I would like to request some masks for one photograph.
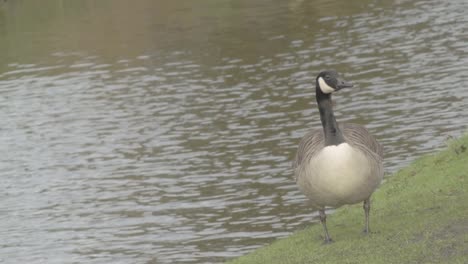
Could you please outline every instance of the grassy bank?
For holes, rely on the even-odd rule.
[[[447,149],[433,155],[424,156],[392,176],[377,190],[372,199],[371,226],[373,233],[368,236],[362,234],[364,219],[362,205],[357,205],[340,208],[327,219],[328,228],[335,242],[324,246],[321,237],[323,232],[322,226],[318,224],[275,242],[248,255],[232,260],[232,264],[251,263],[377,263],[468,263],[468,135],[459,139],[450,141]]]

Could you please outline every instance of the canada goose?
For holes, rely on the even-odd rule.
[[[331,94],[343,88],[349,88],[353,85],[342,80],[335,71],[321,71],[316,79],[316,97],[323,129],[317,129],[309,132],[300,141],[294,163],[294,175],[299,188],[308,198],[313,206],[319,210],[319,216],[325,232],[325,243],[332,242],[326,224],[325,206],[336,208],[345,204],[354,204],[362,201],[365,214],[365,226],[364,233],[369,234],[369,223],[370,197],[380,183],[383,177],[383,148],[364,127],[354,124],[346,124],[338,125],[335,118],[332,107]]]

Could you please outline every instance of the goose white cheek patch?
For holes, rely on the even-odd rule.
[[[319,77],[318,81],[319,85],[320,88],[323,93],[328,94],[334,92],[335,90],[324,81],[322,77]]]

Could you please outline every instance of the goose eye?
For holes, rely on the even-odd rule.
[[[330,76],[328,75],[326,75],[325,78],[326,80],[330,80]]]

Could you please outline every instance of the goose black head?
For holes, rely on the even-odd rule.
[[[317,85],[321,92],[325,94],[330,94],[341,89],[353,87],[353,84],[347,82],[340,78],[337,72],[333,70],[327,70],[319,73],[316,80],[317,81]]]

